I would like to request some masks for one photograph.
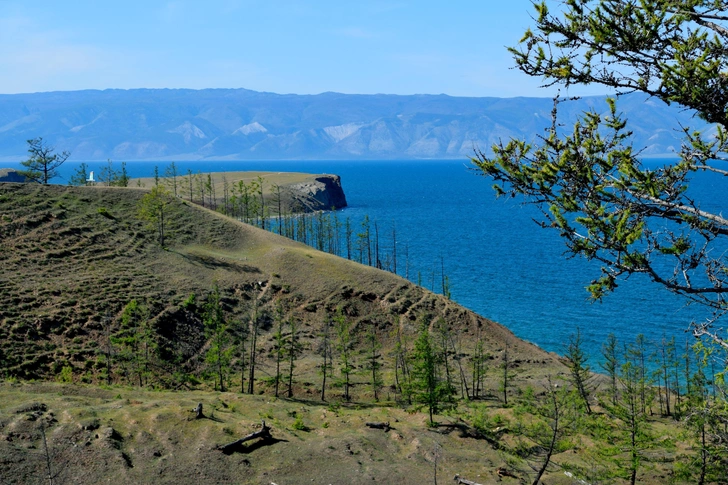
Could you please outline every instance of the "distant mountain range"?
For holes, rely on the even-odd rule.
[[[421,158],[452,159],[470,156],[475,146],[487,152],[493,143],[513,137],[532,139],[549,125],[552,100],[548,98],[472,98],[441,95],[353,95],[334,93],[314,95],[283,95],[239,89],[135,89],[131,90],[95,90],[7,95],[0,95],[0,159],[18,161],[26,157],[26,139],[41,136],[59,150],[69,150],[75,160],[97,160],[290,159],[398,159]],[[680,148],[680,124],[696,129],[712,129],[689,112],[639,94],[622,96],[617,106],[629,119],[635,146],[644,149],[644,155],[669,155]],[[603,113],[608,108],[601,97],[586,97],[560,105],[561,120],[567,124],[589,108]]]

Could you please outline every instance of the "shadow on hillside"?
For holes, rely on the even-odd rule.
[[[314,399],[310,399],[291,397],[279,397],[278,399],[289,402],[298,403],[314,407],[337,407],[357,409],[369,409],[385,407],[398,407],[402,405],[395,401],[387,400],[383,400],[370,402],[350,401],[338,400],[331,397],[331,400],[323,401]]]
[[[232,272],[241,273],[261,273],[259,268],[249,265],[223,260],[209,256],[205,256],[197,254],[174,252],[193,264],[197,264],[213,270],[218,269],[224,269]]]
[[[222,451],[224,454],[229,455],[236,453],[241,453],[248,454],[260,448],[267,446],[271,446],[277,443],[282,442],[288,442],[288,440],[269,437],[271,438],[261,439],[249,445],[242,443],[234,447],[230,447]]]

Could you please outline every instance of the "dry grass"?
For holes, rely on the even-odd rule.
[[[309,181],[317,176],[308,173],[288,172],[243,171],[242,171],[240,172],[217,172],[209,173],[216,194],[220,195],[223,193],[225,182],[230,186],[237,186],[240,181],[246,184],[256,181],[260,178],[263,180],[263,189],[264,195],[272,195],[272,186],[277,185],[284,186]],[[139,186],[144,187],[152,187],[155,183],[155,179],[151,177],[130,179],[129,185],[133,187]],[[189,185],[188,176],[186,173],[178,176],[178,189],[183,194],[189,193]],[[206,182],[208,173],[200,174]],[[169,178],[164,181],[169,184]],[[199,174],[193,174],[194,177]]]
[[[99,387],[46,383],[0,383],[0,482],[11,484],[39,484],[44,483],[45,458],[40,427],[45,426],[54,473],[60,474],[55,483],[96,484],[110,480],[143,483],[344,484],[396,483],[409,484],[433,483],[436,452],[439,448],[438,483],[447,483],[456,474],[483,484],[499,483],[508,484],[530,483],[534,471],[513,451],[525,440],[517,433],[514,408],[502,409],[497,402],[462,404],[457,412],[435,417],[439,423],[457,425],[452,427],[427,428],[425,414],[383,404],[352,405],[213,392],[153,392],[117,386]],[[668,483],[673,452],[657,450],[638,478],[640,483]],[[228,456],[215,448],[259,429],[261,419],[271,426],[275,441],[266,444],[250,442]],[[474,438],[459,430],[469,428],[474,413],[486,413],[492,427],[501,426],[495,447],[492,440]],[[589,467],[591,454],[580,446],[554,456],[554,462]],[[576,483],[555,466],[544,477],[544,483],[565,485]],[[663,439],[675,434],[676,425],[664,420],[657,422]],[[391,422],[390,432],[365,427],[366,421]],[[195,420],[191,411],[201,401],[207,418]],[[497,467],[505,467],[519,478],[497,477]],[[585,443],[584,437],[573,437],[579,443]],[[609,483],[624,483],[613,478]]]

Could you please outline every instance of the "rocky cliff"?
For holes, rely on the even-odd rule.
[[[14,182],[21,183],[26,182],[26,177],[20,174],[17,170],[9,168],[0,168],[0,182]]]
[[[304,210],[309,211],[339,209],[346,207],[347,203],[339,175],[316,175],[305,181],[292,184],[287,187],[291,191],[292,207],[298,205]]]
[[[239,208],[243,199],[242,192],[247,186],[247,197],[256,197],[261,184],[266,206],[276,215],[280,207],[281,213],[297,212],[310,212],[343,208],[347,206],[347,202],[342,185],[340,176],[332,174],[315,174],[296,172],[242,171],[238,172],[216,172],[194,175],[191,184],[187,176],[179,178],[178,185],[178,194],[181,198],[196,202],[204,206],[211,205],[210,198],[215,198],[215,207],[222,207],[229,203]],[[153,178],[131,179],[129,186],[152,187],[155,182]],[[212,190],[206,194],[205,199],[201,201],[199,187],[202,178],[209,181]],[[225,202],[225,197],[235,198],[234,202]]]

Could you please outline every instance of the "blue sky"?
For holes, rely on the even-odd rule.
[[[117,88],[243,88],[281,93],[313,94],[329,91],[348,93],[433,94],[443,93],[456,96],[550,96],[553,91],[538,89],[540,82],[510,68],[513,64],[504,46],[515,45],[531,22],[531,0],[377,1],[299,1],[251,0],[161,1],[15,0],[0,1],[0,93]]]

